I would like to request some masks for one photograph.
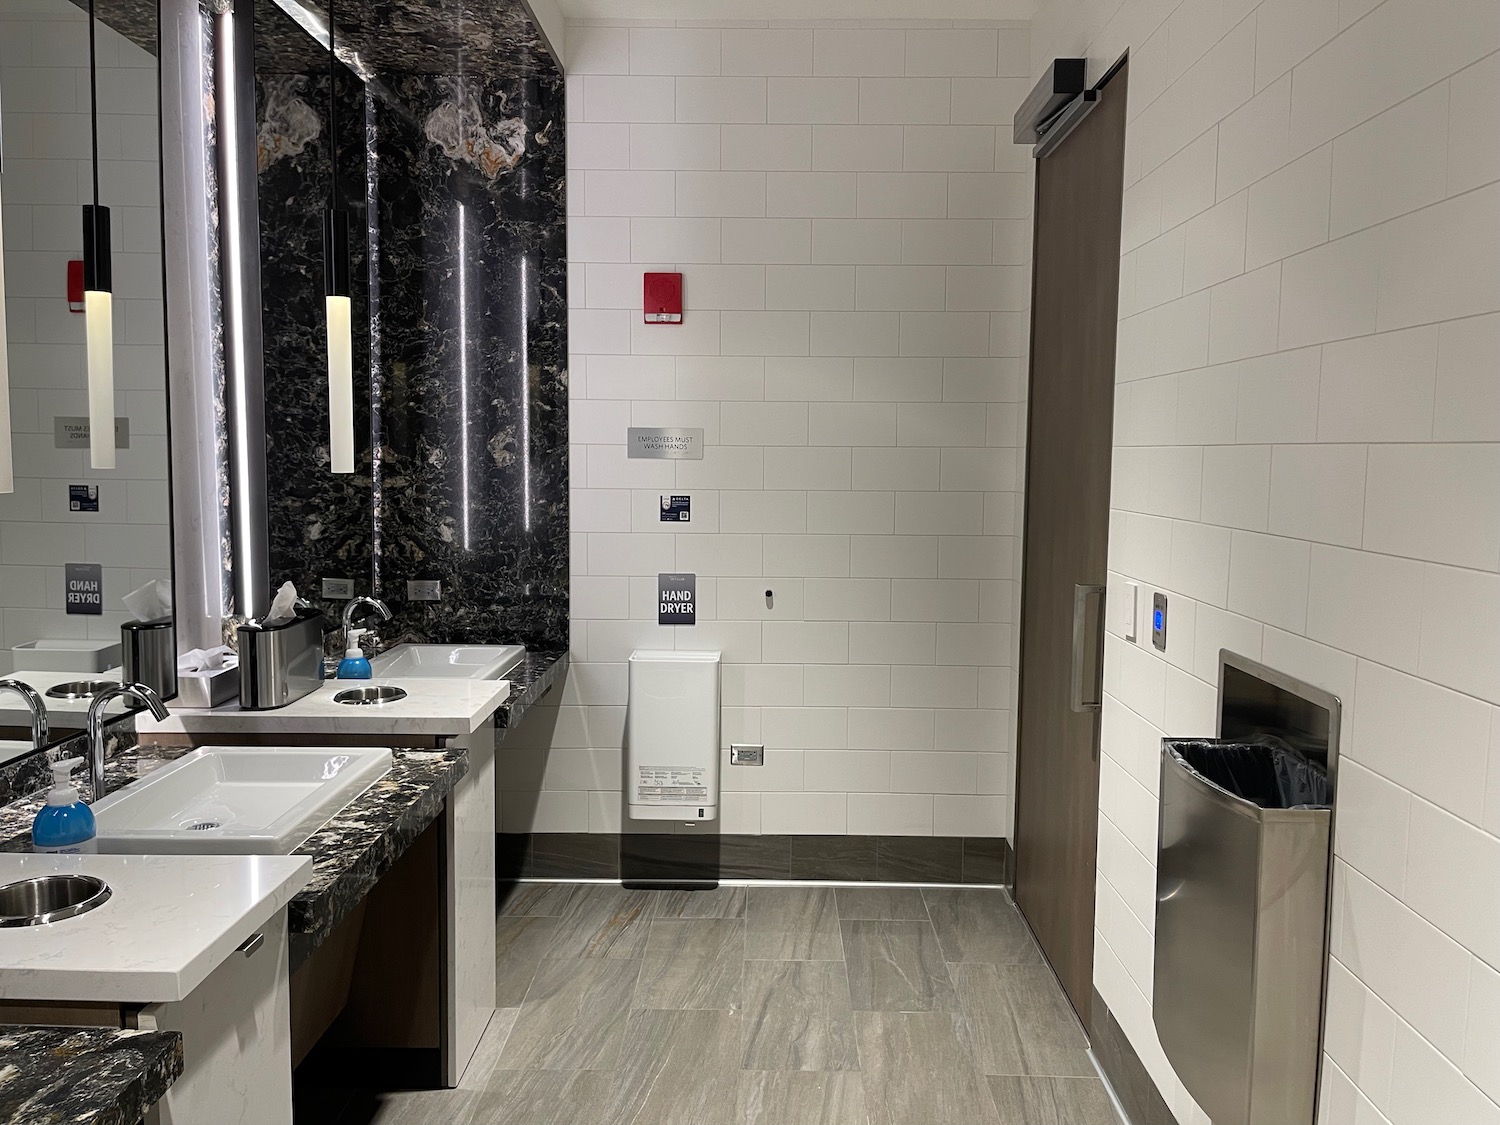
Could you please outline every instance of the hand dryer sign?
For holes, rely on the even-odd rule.
[[[67,614],[102,615],[102,564],[65,564],[65,605]]]
[[[99,490],[97,485],[71,484],[69,488],[69,510],[73,512],[99,512]]]
[[[660,518],[662,522],[691,522],[691,497],[683,495],[663,495],[661,499],[661,513]]]
[[[659,607],[658,624],[663,625],[695,625],[696,585],[696,575],[691,573],[659,573],[658,578],[658,603]]]

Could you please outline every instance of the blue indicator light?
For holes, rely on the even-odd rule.
[[[1164,620],[1164,615],[1159,609],[1154,614],[1154,626],[1158,631],[1162,628]]]

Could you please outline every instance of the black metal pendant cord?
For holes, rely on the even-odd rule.
[[[89,18],[89,56],[91,131],[91,159],[93,202],[96,209],[99,205],[98,105],[97,88],[97,65],[95,0],[89,0],[88,14]]]
[[[85,290],[91,292],[112,292],[112,269],[110,245],[110,225],[108,209],[99,204],[100,165],[99,154],[97,35],[97,18],[94,0],[89,0],[88,17],[92,201],[82,206]]]
[[[329,0],[329,72],[328,137],[331,178],[329,206],[336,209],[339,205],[338,188],[336,112],[336,55],[335,51],[336,31],[335,23],[336,11],[336,0]]]
[[[337,75],[336,44],[336,1],[329,0],[328,47],[329,54],[328,143],[331,176],[328,201],[324,217],[324,250],[325,294],[329,296],[349,297],[351,293],[349,239],[349,214],[341,207],[338,176],[336,89]]]

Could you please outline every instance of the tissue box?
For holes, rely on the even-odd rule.
[[[225,668],[193,672],[178,671],[178,691],[177,704],[184,707],[203,708],[214,708],[238,699],[239,683],[238,662],[229,662]]]

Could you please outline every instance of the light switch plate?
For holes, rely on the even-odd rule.
[[[1122,596],[1119,600],[1119,616],[1118,627],[1125,640],[1133,642],[1137,639],[1138,627],[1137,623],[1138,615],[1139,584],[1127,581],[1122,584]]]
[[[736,744],[731,744],[731,765],[739,765],[760,766],[764,764],[764,745]]]
[[[408,601],[436,602],[441,600],[442,593],[440,580],[434,579],[430,580],[408,580],[406,584]]]
[[[322,578],[321,583],[321,596],[327,599],[345,600],[354,598],[354,580],[346,578]]]

